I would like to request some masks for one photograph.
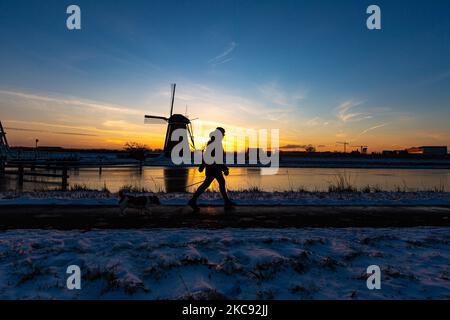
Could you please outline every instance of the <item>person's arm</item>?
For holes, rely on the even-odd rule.
[[[224,176],[228,176],[229,172],[229,168],[224,164],[222,164],[221,169],[221,171],[226,175]],[[226,158],[226,154],[224,150],[223,155],[224,160]]]

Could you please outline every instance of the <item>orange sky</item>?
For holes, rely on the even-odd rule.
[[[365,118],[356,116],[370,112],[363,105],[350,101],[331,107],[328,117],[311,117],[290,109],[274,108],[220,92],[208,92],[207,98],[196,88],[188,88],[177,95],[176,106],[179,113],[180,105],[189,104],[189,113],[191,118],[202,117],[193,122],[197,148],[205,143],[211,130],[219,125],[225,127],[229,133],[242,129],[280,129],[280,147],[289,145],[293,148],[285,150],[302,150],[301,146],[312,144],[320,151],[342,151],[344,147],[336,142],[349,141],[348,150],[355,150],[362,145],[369,145],[369,152],[391,149],[402,149],[413,146],[428,145],[447,145],[450,141],[445,119],[433,119],[434,124],[430,127],[431,119],[423,118],[419,119],[407,114],[391,115],[382,113]],[[13,91],[0,91],[1,119],[8,134],[8,140],[12,146],[34,146],[37,137],[41,146],[58,146],[70,148],[101,148],[122,149],[125,143],[133,141],[145,144],[151,148],[163,148],[166,124],[144,124],[144,114],[167,115],[167,103],[169,92],[166,87],[154,96],[149,98],[149,102],[140,107],[131,107],[70,97],[40,93]],[[190,96],[186,95],[187,90],[192,91]],[[306,102],[304,108],[308,108]]]

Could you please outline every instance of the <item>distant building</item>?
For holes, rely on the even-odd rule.
[[[407,150],[384,150],[383,152],[382,150],[382,155],[387,155],[385,156],[392,155],[403,155],[408,154]]]
[[[406,150],[408,154],[412,154],[431,155],[447,155],[448,151],[448,150],[447,146],[423,146],[419,147],[413,147]]]

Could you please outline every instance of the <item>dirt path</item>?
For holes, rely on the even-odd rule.
[[[120,217],[118,207],[106,206],[0,206],[0,230],[15,229],[97,229],[154,228],[251,228],[325,227],[403,227],[426,226],[445,226],[450,227],[450,207],[398,207],[300,206],[271,207],[263,206],[254,207],[250,206],[239,207],[231,211],[225,211],[220,207],[203,207],[199,213],[193,213],[189,208],[174,206],[162,206],[154,209],[152,216],[144,216],[135,210],[130,210],[126,217]]]

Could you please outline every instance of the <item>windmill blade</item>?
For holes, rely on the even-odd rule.
[[[171,103],[170,116],[174,115],[173,114],[173,111],[175,95],[176,87],[176,83],[173,83],[171,86]]]
[[[190,123],[187,127],[189,136],[191,141],[191,145],[193,150],[196,150],[195,145],[193,131],[192,126]]]
[[[9,145],[7,140],[6,133],[0,120],[0,142],[1,142],[0,144],[3,144],[7,147],[5,148],[9,148]]]
[[[159,116],[145,115],[145,118],[144,123],[149,124],[161,124],[162,122],[163,121],[168,122],[169,119],[165,117]]]
[[[161,116],[145,115],[145,118],[148,119],[158,119],[166,121],[170,120],[169,119],[169,118]]]

